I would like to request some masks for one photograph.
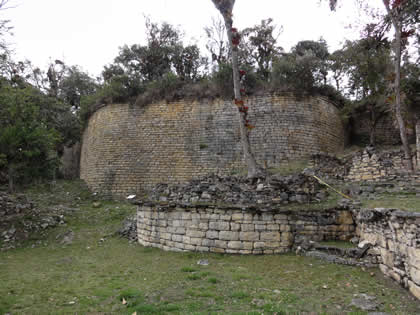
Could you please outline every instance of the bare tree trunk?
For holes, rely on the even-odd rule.
[[[376,121],[376,117],[375,112],[374,105],[371,104],[370,107],[370,138],[370,142],[369,140],[371,146],[375,146],[375,137]]]
[[[238,105],[242,102],[239,67],[238,64],[238,45],[233,43],[233,35],[232,28],[233,24],[232,15],[232,11],[235,0],[212,0],[218,10],[219,10],[223,17],[232,54],[232,65],[233,73],[234,91],[235,101]],[[239,111],[240,137],[245,161],[247,165],[247,173],[248,178],[253,178],[257,176],[262,172],[262,168],[259,167],[250,146],[249,135],[249,129],[247,128],[246,113],[245,111]]]
[[[395,60],[394,58],[395,76],[394,86],[395,92],[395,111],[400,133],[400,137],[402,142],[403,149],[405,157],[405,162],[407,170],[413,171],[413,166],[411,152],[409,145],[407,136],[405,123],[401,111],[401,91],[400,87],[401,75],[401,38],[402,26],[398,16],[392,10],[389,5],[389,0],[382,0],[389,15],[390,15],[395,32],[395,41],[394,46]]]
[[[8,167],[8,189],[10,193],[13,193],[14,191],[14,173],[12,165],[9,164]]]
[[[416,117],[416,123],[415,127],[416,137],[416,159],[417,169],[420,169],[420,114],[417,114]]]

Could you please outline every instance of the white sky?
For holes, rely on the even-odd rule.
[[[186,40],[193,38],[204,48],[204,27],[210,25],[212,17],[217,17],[218,13],[211,0],[11,0],[10,4],[17,7],[0,12],[0,18],[11,20],[14,36],[11,40],[18,59],[29,59],[35,65],[45,69],[50,59],[60,59],[69,65],[79,65],[84,70],[93,75],[99,75],[105,65],[111,62],[117,55],[120,47],[126,44],[144,43],[144,15],[149,15],[154,22],[166,21],[181,28],[186,34]],[[276,25],[283,26],[284,30],[278,39],[279,44],[287,50],[301,40],[317,40],[322,36],[328,43],[331,51],[340,47],[340,43],[346,38],[351,39],[358,39],[358,31],[345,28],[348,24],[357,20],[360,13],[355,6],[353,0],[341,0],[343,6],[335,13],[330,11],[326,0],[319,4],[319,0],[237,0],[234,9],[234,26],[240,29],[258,24],[263,19],[271,17]],[[373,5],[381,5],[379,0],[368,0]]]

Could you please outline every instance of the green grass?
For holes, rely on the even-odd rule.
[[[375,199],[373,200],[365,199],[361,199],[363,208],[396,208],[402,210],[414,212],[420,212],[420,201],[419,203],[420,198],[413,193],[408,193],[403,192],[399,193],[387,193],[375,194]]]
[[[354,294],[363,293],[376,296],[381,305],[379,310],[393,314],[420,314],[420,304],[405,290],[383,276],[379,270],[329,264],[307,257],[296,256],[292,254],[264,256],[221,255],[206,253],[178,253],[143,247],[111,234],[120,226],[122,218],[136,210],[131,204],[101,200],[101,208],[92,208],[92,197],[75,183],[62,183],[48,192],[41,189],[30,193],[45,205],[55,203],[78,208],[73,214],[67,217],[67,225],[51,230],[41,243],[32,248],[30,242],[25,247],[0,253],[0,314],[112,314],[211,314],[293,314],[306,313],[329,314],[367,314],[349,306]],[[71,228],[75,234],[73,244],[61,246],[59,235]],[[209,265],[196,265],[199,259],[208,259]]]

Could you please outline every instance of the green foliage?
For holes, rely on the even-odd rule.
[[[270,18],[261,21],[261,24],[245,29],[241,32],[241,39],[239,52],[240,62],[243,64],[256,68],[256,73],[260,79],[267,81],[269,78],[273,61],[277,57],[283,52],[283,49],[277,45],[277,38],[279,35],[280,31],[276,32],[276,26],[272,24],[273,20]]]
[[[329,55],[326,43],[323,39],[317,41],[302,41],[292,48],[292,52],[279,57],[274,61],[272,75],[271,73],[272,86],[276,89],[290,90],[298,94],[317,94],[318,88],[327,84],[328,64],[327,60]]]
[[[13,189],[13,182],[28,182],[34,178],[49,177],[53,175],[58,163],[57,155],[55,153],[55,148],[60,140],[60,134],[53,128],[49,126],[48,121],[42,112],[43,98],[38,91],[30,87],[21,88],[19,87],[14,87],[4,81],[0,89],[0,127],[2,131],[0,134],[0,152],[2,156],[2,163],[8,171],[10,189]]]

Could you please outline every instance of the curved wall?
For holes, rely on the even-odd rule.
[[[138,240],[140,244],[174,251],[192,251],[242,254],[269,254],[284,253],[290,251],[294,244],[305,239],[320,241],[327,240],[350,240],[354,235],[355,226],[350,210],[337,210],[337,209],[309,211],[270,210],[262,212],[252,208],[244,209],[238,207],[202,206],[183,207],[175,205],[162,206],[150,204],[151,205],[139,205],[137,212],[137,228]]]
[[[107,105],[93,114],[84,133],[81,155],[80,175],[92,190],[108,195],[119,196],[140,192],[162,182],[171,183],[187,181],[195,177],[218,171],[226,173],[243,166],[238,123],[237,110],[231,101],[217,100],[203,100],[199,101],[160,102],[142,108],[123,104]],[[251,122],[257,126],[251,133],[251,145],[259,162],[269,167],[278,165],[283,162],[321,152],[333,152],[344,147],[344,130],[336,107],[325,99],[317,97],[309,97],[298,100],[291,95],[252,97],[246,100]]]

